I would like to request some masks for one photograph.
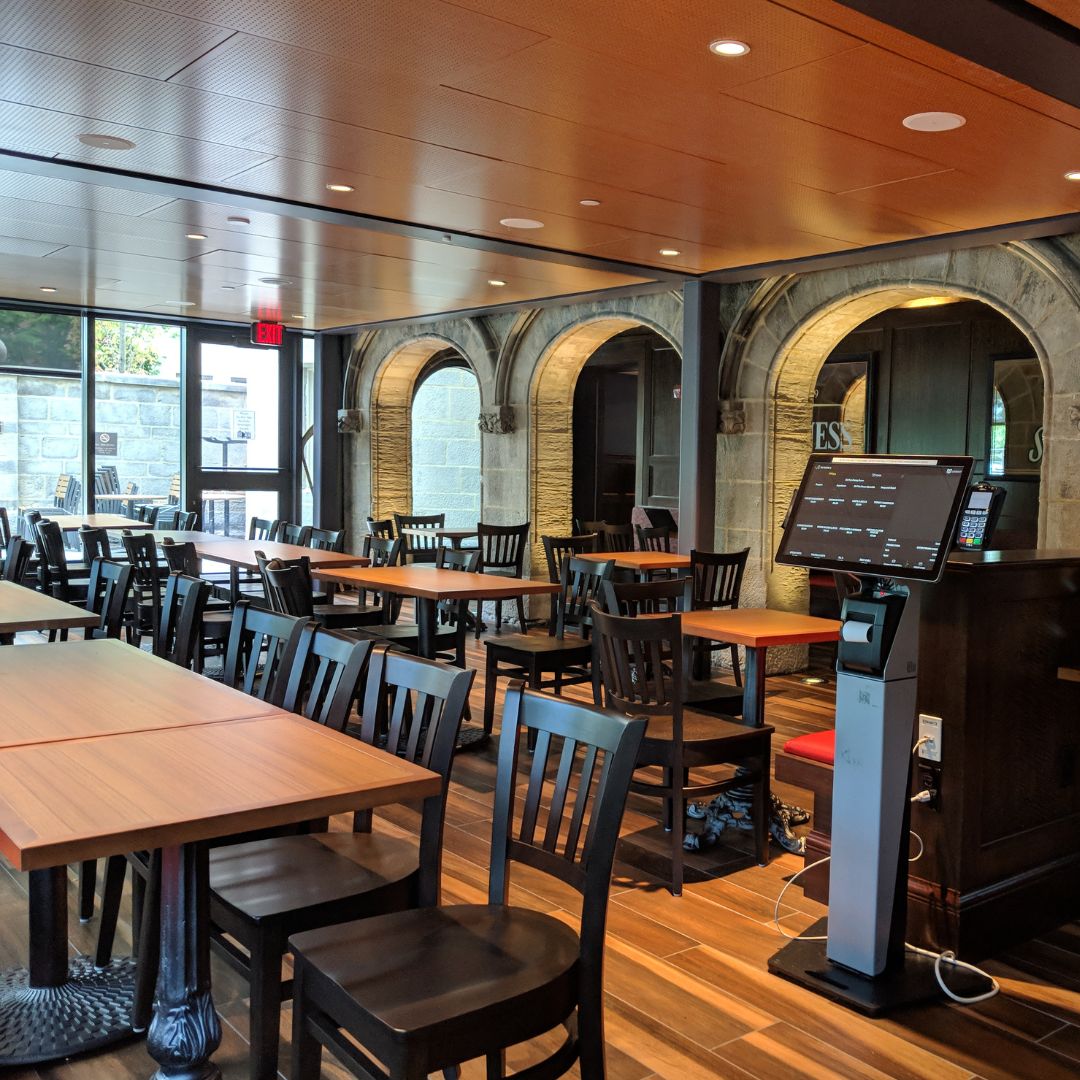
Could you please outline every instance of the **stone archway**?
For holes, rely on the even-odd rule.
[[[541,540],[542,535],[568,535],[572,525],[573,429],[573,403],[577,380],[588,359],[607,341],[626,330],[644,327],[653,331],[667,341],[681,354],[681,346],[663,326],[640,316],[612,313],[593,316],[565,328],[547,345],[535,368],[529,396],[530,443],[529,486],[533,573],[546,573],[546,567]]]
[[[792,609],[806,609],[806,572],[772,565],[779,526],[810,450],[810,423],[813,387],[822,362],[845,335],[878,312],[907,300],[938,294],[979,300],[1004,314],[1024,333],[1039,359],[1045,384],[1045,439],[1039,519],[1039,546],[1069,546],[1067,538],[1080,532],[1080,505],[1068,468],[1080,458],[1076,428],[1065,421],[1067,401],[1080,400],[1080,296],[1068,285],[1069,267],[1055,267],[1052,251],[1031,244],[979,249],[814,274],[794,279],[757,316],[747,321],[748,331],[739,351],[729,359],[737,366],[727,385],[735,387],[748,434],[721,434],[718,458],[718,502],[728,519],[717,522],[723,544],[750,544],[756,564],[748,575],[748,602]]]

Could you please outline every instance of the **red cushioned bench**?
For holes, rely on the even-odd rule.
[[[775,763],[775,779],[812,792],[813,797],[811,832],[807,835],[805,863],[809,865],[829,854],[831,843],[831,812],[835,734],[831,729],[802,735],[788,741],[777,755]],[[806,896],[822,902],[828,902],[828,864],[800,877]]]

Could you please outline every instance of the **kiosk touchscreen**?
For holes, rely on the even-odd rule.
[[[858,575],[861,589],[844,600],[838,649],[828,931],[826,945],[797,938],[770,959],[770,970],[871,1015],[939,993],[933,973],[923,957],[905,955],[910,767],[915,725],[920,587],[939,578],[950,551],[973,463],[970,457],[812,455],[787,517],[776,562]]]

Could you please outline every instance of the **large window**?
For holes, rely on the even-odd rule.
[[[1042,372],[1038,359],[1034,357],[995,358],[992,365],[993,377],[990,432],[987,473],[992,476],[1009,477],[1039,476],[1043,454],[1043,424],[1044,390]]]

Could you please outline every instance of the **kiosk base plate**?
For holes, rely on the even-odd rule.
[[[903,965],[873,978],[854,972],[827,959],[826,942],[794,939],[769,959],[768,968],[771,973],[794,982],[865,1015],[877,1016],[896,1009],[944,997],[934,973],[935,959],[906,951]],[[953,992],[963,996],[974,996],[986,990],[986,978],[945,964],[943,974]],[[826,923],[824,919],[808,930],[806,934],[816,936],[825,932]]]

